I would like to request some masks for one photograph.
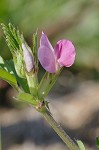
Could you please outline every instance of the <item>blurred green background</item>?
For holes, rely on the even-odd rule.
[[[77,1],[69,0],[59,0],[55,1],[51,0],[1,0],[0,3],[0,22],[8,23],[10,21],[22,31],[27,40],[31,42],[32,41],[31,36],[32,38],[33,31],[34,33],[38,27],[38,29],[39,34],[42,30],[48,35],[54,46],[56,42],[56,41],[62,38],[66,38],[72,40],[75,45],[77,54],[76,59],[76,65],[79,66],[84,66],[98,69],[99,67],[99,58],[98,60],[99,54],[99,46],[98,42],[99,36],[99,1],[97,0],[75,0]],[[8,48],[6,46],[3,38],[3,34],[0,27],[0,52],[4,57],[8,58],[9,56]]]
[[[61,39],[70,39],[74,44],[76,48],[76,57],[75,64],[71,67],[67,73],[67,84],[66,88],[68,88],[68,84],[70,89],[72,85],[74,87],[78,84],[77,83],[79,79],[79,82],[86,80],[98,81],[99,77],[99,0],[0,0],[0,22],[2,23],[8,24],[10,20],[11,24],[12,23],[22,31],[28,43],[32,46],[32,38],[33,32],[35,32],[38,28],[38,37],[39,39],[42,31],[44,31],[45,32],[52,43],[53,46],[55,46],[56,42]],[[4,37],[2,30],[0,25],[0,55],[1,55],[6,59],[10,59],[11,55],[5,42]],[[0,86],[1,88],[0,95],[2,95],[0,100],[7,101],[8,97],[6,96],[4,97],[5,93],[9,93],[8,92],[9,87],[4,83],[0,82]],[[88,145],[88,140],[87,138],[91,137],[89,133],[87,134],[89,135],[83,136],[83,138]],[[95,146],[95,138],[96,134],[94,134],[94,143],[93,140],[89,140],[89,147],[93,142]],[[59,82],[64,88],[64,78],[59,80]],[[4,132],[6,138],[7,132],[6,134],[6,129],[4,129],[5,134]],[[10,100],[12,95],[10,90],[10,96]],[[41,150],[36,147],[33,149]],[[70,71],[75,75],[75,77],[72,75]],[[81,133],[79,129],[77,133]],[[60,147],[60,149],[66,149],[61,147]],[[65,76],[64,72],[62,76]],[[83,98],[87,100],[87,97]],[[15,150],[13,148],[9,150]],[[60,88],[59,84],[57,87]],[[58,92],[60,91],[58,88]],[[96,96],[94,93],[94,97]],[[95,133],[97,133],[96,131],[95,129]],[[50,149],[52,150],[52,148],[48,148]],[[63,125],[66,127],[68,126]],[[86,93],[85,96],[87,95]],[[99,106],[98,109],[99,111]],[[99,120],[97,123],[98,124]],[[19,148],[15,149],[16,150]],[[72,84],[71,83],[72,80]]]

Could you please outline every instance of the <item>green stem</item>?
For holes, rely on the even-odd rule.
[[[51,89],[52,87],[55,83],[59,75],[63,68],[61,68],[56,72],[58,73],[53,74],[46,72],[43,77],[40,83],[38,88],[39,92],[39,100],[41,97],[45,98]]]
[[[37,87],[38,83],[37,82],[37,78],[36,74],[28,75],[26,73],[26,76],[29,88],[31,94],[35,96],[36,94],[37,96]]]
[[[74,143],[72,139],[66,134],[68,133],[65,133],[65,132],[62,128],[54,119],[50,113],[51,112],[45,111],[47,112],[42,112],[43,116],[46,120],[51,126],[54,130],[60,137],[64,142],[70,150],[79,150],[78,146]]]

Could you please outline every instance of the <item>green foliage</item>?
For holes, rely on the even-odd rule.
[[[14,76],[13,76],[4,70],[0,68],[0,78],[6,81],[11,85],[12,85],[12,86],[17,88],[17,82]]]
[[[83,141],[78,140],[76,141],[78,145],[80,150],[85,150],[85,147],[83,143],[81,142]]]
[[[37,44],[37,32],[33,34],[33,50],[34,62],[37,69],[38,65],[38,55],[37,57],[38,53],[37,55],[38,50],[37,52],[38,49]]]
[[[20,76],[22,78],[26,78],[25,74],[24,63],[23,59],[22,46],[22,42],[25,42],[22,34],[20,34],[19,30],[14,27],[10,22],[8,25],[9,26],[7,26],[3,24],[1,24],[2,26],[2,28],[4,32],[6,41],[9,48],[12,54],[15,67],[15,69],[19,77]]]
[[[0,55],[0,78],[8,82],[9,84],[17,89],[18,89],[18,84],[25,92],[29,92],[29,88],[28,85],[26,81],[26,79],[20,78],[17,74],[15,70],[15,68],[12,60],[7,61],[3,60],[3,59]]]
[[[62,70],[62,68],[58,70],[57,73],[53,74],[46,72],[45,73],[42,79],[41,80],[39,85],[38,86],[39,94],[39,98],[43,96],[45,98],[55,83],[59,75]]]
[[[98,150],[99,150],[99,137],[96,137],[96,143]]]
[[[26,102],[26,103],[30,104],[35,107],[37,104],[37,100],[36,102],[35,96],[34,98],[31,94],[27,93],[22,92],[18,93],[18,94],[16,98],[17,99],[23,101],[21,102]]]
[[[4,32],[6,41],[9,48],[12,54],[15,54],[15,50],[17,53],[17,50],[20,50],[21,52],[21,47],[23,38],[22,33],[21,35],[18,29],[16,31],[16,28],[10,23],[9,22],[8,26],[5,26],[2,22],[1,26],[2,24],[2,28]]]
[[[43,29],[49,35],[50,39],[54,41],[55,42],[62,37],[65,38],[69,37],[68,38],[74,41],[74,43],[76,46],[76,53],[77,51],[76,60],[76,66],[80,66],[81,68],[86,66],[90,68],[95,68],[98,72],[99,68],[99,26],[99,1],[95,1],[89,0],[91,1],[82,0],[78,1],[66,0],[59,0],[55,1],[49,0],[29,0],[31,1],[23,0],[13,0],[15,1],[9,0],[1,0],[0,3],[0,22],[4,22],[8,23],[9,19],[14,22],[13,23],[18,25],[23,31],[24,32],[27,39],[29,40],[31,35],[32,31],[35,31],[37,27],[41,30]],[[14,66],[13,61],[4,61],[1,57],[0,59],[0,78],[4,79],[5,80],[13,86],[16,87],[18,81],[18,85],[21,86],[22,90],[25,92],[30,93],[29,88],[27,83],[26,81],[28,80],[19,77],[16,72]],[[14,53],[13,49],[14,50],[18,51],[17,50],[21,52],[21,48],[20,45],[22,42],[20,39],[21,34],[12,27],[12,26],[13,25],[9,24],[6,29],[4,25],[3,23],[3,29],[5,28],[5,30],[6,40],[10,49],[11,53]],[[6,58],[7,58],[9,54],[2,39],[2,33],[0,30],[0,53]],[[19,97],[24,101],[25,96],[29,96],[25,93],[21,93]],[[81,141],[78,141],[78,146],[79,144],[80,149],[85,149],[84,146]],[[98,150],[99,148],[99,138],[97,136],[96,140]],[[33,43],[35,43],[36,37],[34,34],[33,39]],[[41,82],[42,89],[41,93],[46,87],[43,87],[42,83]],[[30,96],[30,101],[34,98]],[[36,55],[35,50],[32,51],[34,51],[34,55]],[[45,92],[48,93],[48,91]],[[10,64],[11,66],[8,65]]]
[[[11,66],[7,63],[9,62],[5,61],[0,55],[0,68],[4,69],[5,71],[9,72],[9,73],[14,75],[13,70],[12,72]]]
[[[29,92],[29,88],[27,83],[26,80],[27,79],[21,78],[17,75],[13,61],[14,60],[10,60],[6,62],[9,63],[7,64],[11,67],[11,71],[12,70],[15,77],[17,81],[19,86],[21,87],[23,91],[28,92]]]
[[[62,69],[59,69],[56,74],[51,74],[47,72],[46,72],[44,76],[40,82],[40,85],[38,82],[38,65],[37,48],[38,50],[37,43],[37,31],[34,35],[33,33],[33,51],[30,49],[28,45],[25,41],[23,37],[15,27],[10,23],[9,22],[8,26],[2,24],[2,26],[5,36],[5,38],[12,54],[13,56],[13,60],[8,61],[4,61],[2,57],[0,57],[0,62],[1,60],[0,67],[1,67],[0,71],[0,75],[1,79],[5,80],[18,90],[20,93],[20,88],[24,93],[19,94],[18,98],[19,98],[30,103],[37,100],[42,103],[54,84],[58,77]],[[27,51],[31,51],[32,54],[33,52],[34,58],[34,65],[32,71],[28,72],[25,67],[25,62],[23,54],[24,49],[22,48],[22,44],[26,44],[27,50]],[[43,103],[47,106],[45,107],[48,108],[48,103],[46,102]],[[30,92],[33,97],[33,98],[29,96]],[[28,95],[30,99],[28,101]],[[30,100],[33,99],[34,97],[34,100]],[[28,55],[27,59],[29,57]],[[26,97],[24,95],[26,94]],[[25,93],[29,93],[27,94]]]
[[[7,64],[7,61],[6,63],[0,55],[0,78],[6,81],[11,85],[16,88],[18,88],[17,81],[12,70],[11,71],[11,67]]]

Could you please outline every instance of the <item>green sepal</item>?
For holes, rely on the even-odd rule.
[[[46,72],[45,73],[38,87],[39,94],[39,98],[42,98],[42,96],[45,100],[45,98],[50,91],[53,86],[55,83],[59,75],[62,70],[62,68],[60,69],[54,74],[53,74]]]
[[[34,62],[36,68],[38,68],[38,53],[37,40],[37,32],[33,34],[33,50]]]

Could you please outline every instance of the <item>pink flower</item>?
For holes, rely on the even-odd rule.
[[[74,63],[75,57],[75,48],[71,41],[65,39],[63,40],[58,41],[55,47],[56,48],[53,48],[46,35],[42,32],[42,35],[40,41],[40,46],[38,50],[38,58],[43,68],[50,73],[56,73],[59,68],[65,66],[65,67],[69,67]]]

